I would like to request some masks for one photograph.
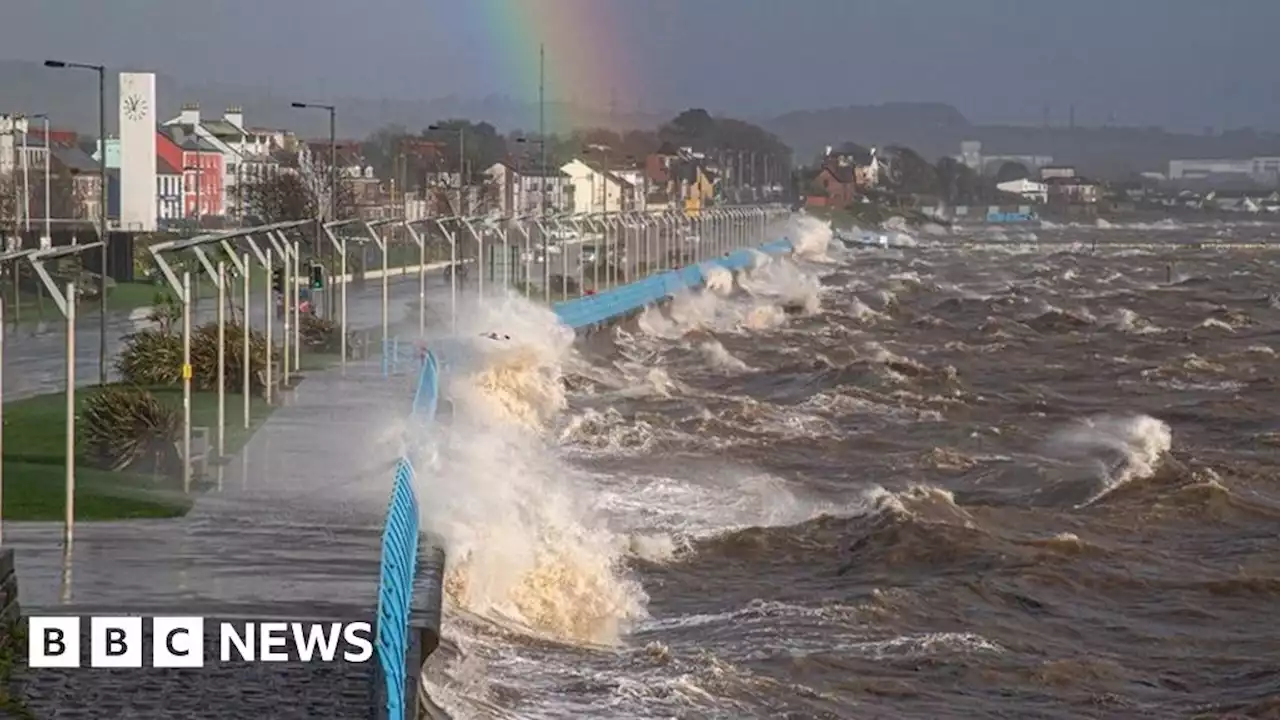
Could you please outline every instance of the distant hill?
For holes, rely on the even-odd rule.
[[[829,145],[836,146],[848,140],[865,146],[907,145],[931,160],[958,153],[962,140],[981,140],[987,154],[1050,154],[1057,162],[1076,164],[1083,172],[1103,177],[1115,177],[1142,170],[1165,170],[1170,158],[1280,156],[1280,135],[1243,130],[1223,134],[1201,135],[1169,133],[1157,128],[1047,128],[974,124],[954,107],[941,103],[901,102],[788,112],[771,119],[754,119],[793,148],[797,162],[808,162]],[[304,136],[327,136],[327,119],[323,113],[290,108],[290,101],[334,102],[339,108],[339,134],[345,138],[363,138],[382,126],[398,124],[413,132],[441,119],[462,118],[489,122],[503,131],[537,131],[538,105],[501,96],[474,99],[451,97],[427,100],[297,97],[269,89],[216,84],[184,85],[169,75],[157,74],[158,115],[162,121],[176,115],[183,103],[198,102],[206,115],[219,115],[229,106],[242,107],[250,127],[289,128]],[[97,128],[96,78],[89,72],[47,69],[38,63],[0,60],[0,113],[48,113],[56,127],[92,132]],[[549,132],[570,129],[555,124],[567,117],[574,127],[608,127],[618,130],[655,128],[677,115],[675,110],[611,113],[605,110],[551,103],[546,110]],[[108,78],[107,132],[115,133],[117,114],[116,81]]]
[[[290,108],[291,101],[330,102],[338,107],[339,134],[345,137],[362,137],[387,124],[400,124],[415,132],[436,121],[457,117],[488,121],[503,130],[537,131],[539,115],[537,104],[496,96],[478,99],[447,97],[428,101],[355,98],[297,97],[269,89],[217,84],[185,85],[170,76],[157,73],[157,113],[161,120],[176,116],[184,103],[199,102],[204,115],[219,115],[228,107],[243,107],[247,124],[256,127],[289,128],[305,136],[327,136],[328,128],[325,114]],[[0,60],[0,113],[49,113],[55,126],[89,132],[97,129],[97,100],[96,77],[91,72],[49,69],[38,63]],[[650,129],[670,119],[676,111],[647,113],[617,112],[551,103],[545,108],[549,131],[560,129],[553,125],[560,118],[570,118],[576,126],[600,126],[623,130],[637,128]],[[118,100],[116,79],[107,77],[107,132],[116,133]]]
[[[952,139],[966,136],[973,127],[969,120],[953,106],[939,103],[888,103],[880,105],[869,105],[789,112],[766,122],[765,127],[775,133],[792,147],[798,159],[806,159],[819,153],[828,145],[836,146],[845,141],[852,141],[865,146],[908,145],[927,157],[958,152]]]
[[[929,159],[958,154],[961,141],[981,140],[985,154],[1033,154],[1052,155],[1056,162],[1076,165],[1081,171],[1103,177],[1120,177],[1136,171],[1166,170],[1169,159],[1240,157],[1280,154],[1280,135],[1242,130],[1219,134],[1193,135],[1167,132],[1159,128],[1076,128],[981,125],[971,124],[954,106],[932,103],[891,103],[880,105],[855,106],[786,113],[763,124],[796,151],[797,161],[808,162],[828,145],[835,146],[848,141],[867,146],[907,145]]]

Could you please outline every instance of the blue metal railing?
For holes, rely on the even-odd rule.
[[[595,294],[555,303],[553,309],[563,323],[575,330],[597,325],[660,301],[686,288],[696,287],[705,283],[705,270],[714,264],[732,271],[751,266],[752,250],[741,249],[717,258],[648,276],[634,282],[605,290]],[[770,254],[782,254],[793,250],[790,241],[784,238],[761,245],[757,250]]]
[[[419,507],[415,489],[415,469],[410,455],[414,438],[407,438],[405,453],[396,464],[391,498],[382,539],[375,650],[385,688],[385,720],[405,720],[410,717],[407,684],[411,669],[407,665],[411,641],[409,624],[419,566]],[[659,301],[687,287],[694,287],[705,282],[704,264],[697,264],[648,277],[595,295],[555,304],[554,310],[567,325],[578,329]],[[410,412],[412,431],[421,432],[435,421],[440,402],[440,364],[435,352],[422,353],[413,343],[401,343],[399,338],[388,338],[382,349],[382,369],[384,376],[396,375],[400,367],[421,359],[421,363]],[[752,260],[750,251],[742,250],[706,262],[734,270],[749,266]],[[759,250],[776,255],[793,249],[786,238],[762,245]],[[437,347],[448,356],[449,342],[443,339]],[[438,569],[442,572],[444,556],[440,556]],[[432,563],[430,555],[424,561],[429,568]],[[421,669],[411,668],[414,675]]]
[[[418,550],[420,533],[418,503],[414,486],[415,474],[408,448],[396,464],[391,498],[382,538],[375,650],[385,687],[386,719],[391,720],[404,720],[407,716],[406,684],[410,669],[406,665],[410,644],[409,623],[418,563]],[[434,420],[438,403],[439,385],[438,364],[433,353],[427,352],[423,360],[411,408],[411,417],[420,423],[429,423]]]

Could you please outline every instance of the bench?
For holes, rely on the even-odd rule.
[[[191,466],[193,477],[204,476],[207,472],[211,450],[210,436],[210,428],[206,426],[191,426],[191,456],[188,461]],[[182,441],[176,443],[179,455],[182,455]]]

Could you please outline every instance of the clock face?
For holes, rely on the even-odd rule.
[[[127,117],[132,120],[139,120],[146,116],[147,108],[147,103],[145,99],[139,95],[135,94],[131,94],[124,99],[123,104],[124,111]]]

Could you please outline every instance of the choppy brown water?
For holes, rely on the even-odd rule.
[[[676,324],[650,317],[587,354],[589,365],[571,374],[560,452],[599,483],[602,507],[637,538],[671,538],[675,555],[637,548],[629,568],[648,594],[648,615],[615,649],[575,647],[455,620],[452,642],[436,662],[468,690],[467,714],[477,717],[750,718],[1280,718],[1280,511],[1277,347],[1280,343],[1280,251],[1107,249],[1113,242],[1275,241],[1275,226],[1036,229],[1039,239],[1098,240],[1098,251],[1034,248],[1010,232],[1008,249],[959,249],[954,244],[993,236],[921,237],[917,247],[829,252],[830,261],[803,261],[783,285],[820,287],[818,312],[780,316],[788,297],[739,291],[729,299],[676,303]]]

